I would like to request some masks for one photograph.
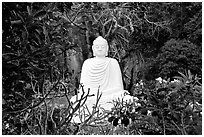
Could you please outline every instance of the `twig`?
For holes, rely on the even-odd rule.
[[[96,109],[98,105],[98,103],[102,95],[102,92],[99,96],[99,88],[101,87],[99,87],[97,92],[97,96],[96,103],[94,106],[94,109],[92,111],[92,115],[89,116],[84,122],[82,126],[83,126],[87,125],[88,121],[92,118],[94,114],[98,112],[97,110],[96,112]]]
[[[70,23],[72,24],[70,25],[74,25],[78,27],[83,30],[86,30],[86,28],[82,27],[78,24],[72,21],[67,15],[68,14],[65,14],[60,16]]]
[[[184,115],[182,111],[181,115],[181,119],[182,129],[182,133],[183,135],[187,135],[187,132],[185,130],[184,123],[184,119],[183,121]]]
[[[83,87],[82,85],[82,92],[83,92],[79,101],[78,99],[75,103],[77,103],[78,101],[78,103],[75,108],[72,108],[72,113],[70,114],[69,115],[67,118],[65,118],[64,122],[60,125],[64,125],[67,121],[69,123],[71,120],[74,114],[80,107],[80,106],[84,106],[83,105],[87,99],[88,95],[89,95],[90,89],[88,89],[88,91],[87,95],[84,96],[85,93]],[[82,100],[85,100],[82,104],[81,103]]]
[[[31,131],[29,126],[27,122],[27,120],[24,121],[27,127],[28,132],[31,134],[32,134],[32,131]]]
[[[37,121],[38,126],[40,129],[40,135],[42,135],[42,125],[39,123],[41,123],[39,119],[35,114],[35,111],[34,113],[34,117]]]
[[[113,22],[112,22],[110,27],[109,28],[108,32],[107,33],[104,38],[108,38],[110,36],[110,32],[111,32],[113,26]],[[105,26],[104,25],[104,27],[105,27]]]
[[[112,21],[112,19],[107,20],[103,25],[102,30],[102,32],[105,37],[106,32],[105,31],[105,27],[108,23]]]
[[[74,22],[78,14],[82,12],[80,11],[82,10],[77,10],[77,12],[73,18],[73,19],[70,20],[73,22]],[[80,9],[81,9],[86,5],[82,5],[82,7],[80,7]],[[81,5],[80,4],[80,6],[81,6]],[[79,9],[79,8],[78,8],[78,9]]]
[[[173,120],[170,121],[176,126],[179,131],[181,131],[182,134],[182,129],[180,128],[179,127]]]
[[[166,135],[166,130],[164,118],[163,113],[162,115],[162,120],[163,126],[164,130],[163,128],[164,135]]]
[[[40,105],[47,97],[51,92],[58,84],[60,80],[59,79],[56,83],[50,90],[41,100],[41,102],[40,100],[37,104],[33,105],[33,102],[28,105],[27,107],[17,111],[13,111],[5,112],[9,114],[15,113],[13,114],[18,113],[28,110],[26,109],[33,109]]]
[[[65,96],[69,104],[67,108],[69,108],[69,105],[73,110],[73,108],[70,101],[68,95],[67,97],[68,94],[67,89],[64,83],[62,82],[60,82],[64,88],[65,92]]]
[[[48,109],[46,101],[44,101],[45,105],[46,112],[45,116],[46,116],[45,118],[44,131],[45,136],[47,133],[47,127],[48,113]]]

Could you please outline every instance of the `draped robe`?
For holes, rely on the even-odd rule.
[[[96,96],[98,90],[102,95],[99,101],[99,104],[103,107],[110,109],[111,105],[111,104],[107,102],[111,102],[114,98],[115,99],[123,93],[123,86],[121,72],[119,65],[116,59],[106,57],[106,58],[102,60],[103,59],[91,58],[86,60],[83,65],[81,74],[81,78],[80,83],[85,86],[84,87],[85,92],[89,91],[88,90],[89,87],[90,89],[89,95],[90,93],[90,95],[94,94],[95,96],[91,97],[89,97],[86,104],[90,107],[92,106],[92,104],[96,102]]]
[[[105,59],[92,58],[85,60],[82,67],[80,83],[83,85],[83,88],[86,95],[88,92],[88,88],[90,88],[89,92],[89,96],[94,94],[94,96],[88,97],[86,103],[85,103],[87,106],[90,112],[91,112],[93,108],[92,108],[95,103],[96,105],[97,93],[99,89],[99,93],[103,93],[100,99],[98,104],[103,108],[110,111],[113,106],[112,102],[111,104],[110,102],[117,98],[122,96],[124,93],[122,78],[121,71],[118,63],[116,59],[105,57]],[[82,87],[79,91],[79,97],[81,93],[82,95]]]

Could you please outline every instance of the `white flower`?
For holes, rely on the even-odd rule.
[[[171,83],[180,83],[181,81],[177,79],[173,79],[175,80],[171,81]]]
[[[137,97],[131,96],[126,90],[123,97],[123,101],[128,102],[134,102],[134,100],[139,100]]]
[[[148,116],[151,116],[152,112],[153,111],[148,110],[147,113]]]
[[[160,77],[156,78],[158,79],[154,79],[160,83],[166,83],[168,82]]]
[[[167,81],[163,79],[162,81],[163,83],[167,83]]]
[[[7,129],[9,128],[9,124],[8,122],[5,126],[6,130]]]
[[[127,95],[126,94],[123,98],[124,101],[133,102],[133,96]]]
[[[162,83],[162,79],[163,78],[159,77],[154,80],[159,81],[157,82]]]

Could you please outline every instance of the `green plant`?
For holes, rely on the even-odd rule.
[[[160,129],[160,133],[165,134],[201,134],[201,130],[202,124],[201,125],[202,117],[201,113],[202,111],[202,96],[201,83],[198,81],[201,79],[196,76],[198,75],[192,75],[189,70],[188,73],[184,74],[180,72],[179,71],[180,76],[175,76],[174,78],[178,80],[172,81],[168,80],[163,82],[158,82],[155,87],[156,88],[151,89],[146,93],[147,97],[147,101],[146,105],[147,105],[145,108],[151,111],[151,115],[152,117],[157,119],[157,123]]]
[[[197,75],[193,75],[189,70],[184,74],[179,72],[180,75],[174,77],[174,81],[167,80],[167,81],[159,77],[156,82],[151,83],[147,84],[147,83],[142,86],[137,85],[139,89],[137,91],[136,90],[134,96],[138,98],[132,102],[124,102],[123,100],[119,100],[115,102],[115,106],[112,111],[111,115],[108,120],[110,122],[120,130],[119,134],[125,131],[124,127],[128,126],[126,134],[143,134],[145,135],[150,134],[154,134],[177,135],[181,135],[192,134],[190,135],[202,134],[202,97],[202,93],[200,79]]]
[[[72,96],[79,86],[78,80],[78,76],[80,72],[80,66],[83,60],[91,56],[89,50],[93,40],[98,35],[102,35],[107,38],[110,44],[110,50],[109,55],[119,60],[124,78],[125,88],[134,95],[140,98],[138,102],[143,105],[137,107],[136,111],[137,115],[131,111],[131,115],[123,114],[130,119],[136,117],[138,120],[128,124],[127,128],[130,127],[130,131],[120,134],[147,134],[147,130],[151,134],[155,133],[159,134],[163,134],[162,126],[160,124],[157,129],[144,128],[147,126],[152,127],[156,124],[155,120],[148,122],[152,117],[146,114],[146,106],[151,98],[149,93],[157,98],[155,84],[151,87],[143,87],[135,89],[134,86],[142,76],[146,62],[153,62],[156,55],[165,42],[171,38],[184,38],[190,40],[194,44],[183,41],[177,42],[183,46],[189,45],[194,50],[184,49],[188,52],[189,66],[184,63],[180,63],[182,66],[187,65],[193,74],[201,75],[200,67],[201,61],[200,59],[201,55],[199,50],[193,48],[201,45],[202,11],[202,3],[142,3],[138,2],[130,3],[111,3],[63,2],[41,3],[33,2],[3,2],[2,5],[2,104],[2,134],[89,134],[93,133],[100,134],[113,134],[112,124],[105,123],[97,126],[98,131],[95,132],[96,127],[84,126],[81,130],[88,132],[78,132],[78,125],[71,123],[65,123],[60,129],[55,127],[60,125],[58,121],[66,118],[67,110],[63,108],[64,104],[69,103],[65,91],[67,90],[68,96]],[[192,83],[180,89],[178,85],[175,90],[184,93],[188,91],[187,87],[191,87]],[[148,76],[161,73],[157,66]],[[169,73],[167,67],[172,67],[171,64],[161,68],[165,73]],[[182,55],[177,58],[181,62],[186,60],[186,57]],[[199,91],[202,87],[195,85],[193,90]],[[192,131],[194,127],[192,125],[187,128]],[[164,50],[174,50],[165,46]],[[164,60],[166,62],[166,54],[163,54]],[[71,116],[64,121],[70,121]],[[49,117],[53,116],[54,123]],[[178,41],[171,41],[169,45]],[[48,105],[54,103],[54,107]],[[93,129],[91,133],[87,129]],[[196,109],[198,105],[193,104]],[[168,88],[168,93],[172,90]],[[150,107],[148,111],[153,111]],[[46,103],[48,98],[50,102]],[[195,63],[198,67],[194,67]],[[138,89],[138,93],[134,91]],[[41,108],[42,103],[44,109]],[[128,104],[122,108],[126,108]],[[122,115],[117,117],[122,118]],[[190,98],[187,100],[194,100]]]
[[[201,59],[202,61],[201,54],[201,47],[198,46],[194,44],[187,40],[180,40],[172,39],[168,41],[167,41],[163,47],[161,48],[161,52],[158,54],[156,58],[153,62],[151,68],[149,72],[153,72],[157,74],[157,76],[159,76],[171,78],[176,75],[178,75],[178,71],[182,72],[183,74],[185,71],[185,69],[189,70],[194,74],[201,76]]]

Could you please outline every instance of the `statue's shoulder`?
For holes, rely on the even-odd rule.
[[[89,58],[85,60],[83,64],[87,64],[91,62],[93,62],[93,58]]]
[[[114,63],[118,63],[118,61],[117,60],[113,58],[109,58],[110,61]]]
[[[95,58],[89,58],[85,60],[83,64],[85,65],[87,65],[85,64],[90,65],[91,62],[91,64],[95,62]],[[111,62],[113,64],[118,64],[118,61],[117,60],[113,58],[108,57],[106,58],[107,60],[105,61]]]
[[[94,58],[89,58],[85,60],[83,64],[84,65],[90,65],[94,63]]]

